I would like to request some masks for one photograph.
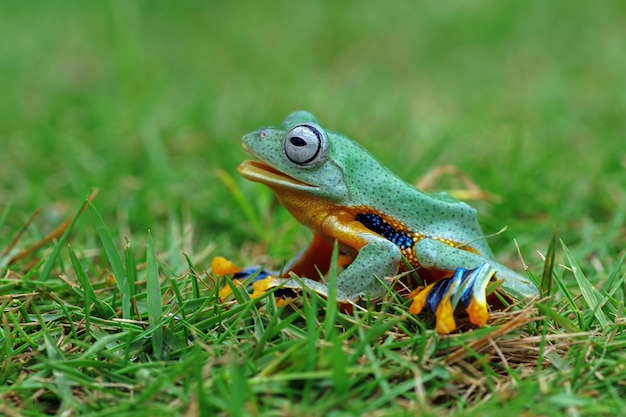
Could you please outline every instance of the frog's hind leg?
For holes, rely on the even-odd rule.
[[[436,281],[425,288],[414,297],[409,311],[414,314],[418,314],[425,308],[436,316],[436,329],[439,333],[446,334],[455,330],[456,326],[454,318],[454,312],[459,305],[465,309],[471,322],[476,325],[481,326],[486,323],[488,316],[486,297],[486,287],[496,272],[489,264],[485,263],[476,268],[469,270],[462,268],[457,268],[453,276]]]
[[[217,275],[232,275],[232,280],[235,285],[240,286],[245,285],[252,298],[261,296],[273,288],[281,286],[285,288],[274,292],[277,297],[284,298],[293,298],[297,296],[296,292],[302,288],[301,281],[305,281],[307,286],[317,292],[324,294],[328,292],[325,288],[325,284],[315,281],[321,279],[320,274],[324,274],[328,271],[333,249],[332,245],[317,235],[314,235],[309,245],[289,261],[282,271],[275,271],[264,269],[259,266],[240,268],[229,261],[221,257],[214,258],[212,265],[213,272]],[[225,285],[219,290],[220,298],[224,299],[232,293],[230,285]],[[287,278],[291,274],[309,277],[299,281]]]
[[[258,266],[243,268],[239,268],[235,270],[232,276],[232,283],[237,286],[241,287],[245,287],[251,298],[257,298],[262,296],[271,290],[275,290],[273,295],[277,297],[277,301],[284,302],[290,299],[297,298],[304,288],[311,290],[325,297],[328,297],[329,291],[327,284],[323,282],[304,277],[298,277],[292,272],[292,277],[288,278],[279,277],[275,271],[271,271]],[[227,298],[232,292],[231,286],[227,284],[220,289],[219,294],[221,301]],[[341,303],[352,303],[351,298],[339,290],[337,292],[337,301]]]
[[[425,307],[437,316],[437,330],[441,333],[448,333],[454,330],[456,326],[454,321],[453,312],[459,304],[467,311],[471,322],[477,325],[484,325],[488,317],[486,297],[486,288],[490,280],[494,277],[496,270],[486,259],[474,253],[456,248],[434,239],[423,239],[414,246],[415,253],[422,267],[427,270],[448,271],[451,277],[441,279],[431,284],[415,296],[410,311],[417,314]]]
[[[255,266],[244,268],[239,268],[231,262],[219,257],[215,257],[212,263],[213,274],[220,275],[232,274],[232,284],[239,287],[245,286],[250,293],[252,298],[258,297],[263,294],[268,290],[276,286],[273,281],[275,273],[259,266]],[[224,300],[232,294],[232,287],[228,284],[224,284],[219,291],[220,300]]]

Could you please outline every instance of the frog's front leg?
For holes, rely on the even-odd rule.
[[[451,276],[439,280],[429,285],[414,297],[409,312],[417,314],[426,306],[436,317],[436,328],[441,333],[448,333],[454,330],[456,326],[453,315],[455,307],[459,304],[465,308],[472,323],[478,325],[484,325],[488,317],[486,297],[486,287],[496,272],[492,263],[480,255],[453,247],[434,239],[423,239],[415,245],[414,250],[421,267],[430,270],[448,272]]]
[[[377,299],[384,295],[387,289],[381,280],[387,277],[391,277],[397,274],[402,257],[400,249],[393,243],[386,239],[373,235],[367,237],[368,243],[359,249],[356,259],[338,276],[338,291],[344,294],[348,301],[355,301],[361,298]]]
[[[399,247],[387,240],[373,235],[366,238],[367,243],[359,249],[357,256],[349,266],[338,275],[337,290],[337,301],[343,303],[351,303],[363,298],[377,299],[385,294],[386,288],[380,279],[396,275],[402,257]],[[284,288],[300,289],[304,286],[324,296],[328,296],[329,290],[326,283],[314,280],[307,277],[289,278],[272,278],[254,283],[260,291],[266,284],[269,288],[279,285]]]

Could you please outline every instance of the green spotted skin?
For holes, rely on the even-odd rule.
[[[479,226],[475,209],[445,193],[426,193],[403,181],[375,159],[367,150],[343,135],[321,127],[316,118],[308,112],[298,111],[289,115],[280,127],[267,127],[245,135],[242,141],[245,149],[270,166],[303,184],[290,184],[289,187],[317,201],[322,201],[334,207],[340,207],[355,215],[350,220],[359,222],[372,231],[371,236],[362,236],[368,243],[363,247],[369,255],[360,252],[353,264],[340,275],[340,288],[349,299],[368,292],[380,293],[384,291],[372,283],[371,275],[392,276],[398,269],[393,263],[402,256],[413,259],[412,265],[449,271],[459,268],[472,269],[486,263],[494,267],[499,278],[503,280],[503,287],[524,296],[534,296],[537,292],[536,287],[526,279],[501,265],[495,260]],[[319,147],[309,149],[302,145],[305,138],[310,143],[319,143]],[[387,223],[381,226],[373,215],[384,219]],[[407,248],[409,236],[414,244]]]

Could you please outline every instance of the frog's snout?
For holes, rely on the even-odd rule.
[[[248,142],[258,140],[263,140],[269,137],[270,135],[270,128],[266,127],[264,127],[247,134],[243,136],[242,141],[244,142]]]

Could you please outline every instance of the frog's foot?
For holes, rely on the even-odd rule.
[[[456,326],[454,312],[459,305],[463,307],[468,314],[470,322],[481,327],[486,323],[488,316],[486,297],[486,287],[496,272],[489,264],[484,264],[474,269],[457,268],[453,276],[439,280],[427,286],[413,297],[413,302],[409,310],[413,314],[418,314],[426,307],[428,311],[435,314],[436,320],[436,330],[442,334],[447,334],[455,330]]]
[[[245,286],[251,298],[257,298],[278,287],[273,293],[277,300],[278,305],[284,304],[297,297],[303,288],[303,286],[327,298],[329,291],[325,283],[305,278],[279,278],[275,272],[264,269],[259,266],[255,266],[244,268],[240,268],[230,261],[221,257],[215,257],[212,262],[212,269],[214,274],[219,275],[232,275],[231,282],[236,286],[241,287]],[[224,300],[232,293],[232,289],[231,285],[227,284],[220,289],[219,294],[220,299]],[[340,292],[337,292],[337,302],[348,303],[347,297]]]
[[[242,268],[237,267],[233,262],[222,257],[218,257],[213,258],[211,265],[213,273],[220,276],[232,274],[232,283],[239,287],[247,285],[252,298],[258,297],[262,295],[270,289],[278,285],[273,282],[275,279],[272,272],[257,266]],[[232,293],[232,289],[230,285],[226,284],[220,290],[218,295],[222,301]]]
[[[232,279],[233,284],[239,287],[245,286],[250,294],[251,298],[256,298],[261,296],[271,289],[280,285],[280,279],[273,276],[272,272],[257,266],[244,268],[233,274]],[[229,295],[232,291],[231,287],[227,284],[220,289],[219,295],[222,300]]]

